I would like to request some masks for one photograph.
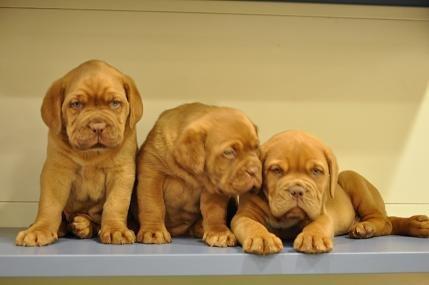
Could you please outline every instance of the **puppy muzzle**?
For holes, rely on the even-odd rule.
[[[96,118],[92,118],[83,122],[79,124],[82,127],[77,128],[72,137],[72,143],[77,149],[82,150],[100,149],[113,148],[119,145],[122,141],[123,135],[119,129],[111,119],[100,117]]]

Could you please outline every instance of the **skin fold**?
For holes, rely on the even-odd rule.
[[[380,193],[369,181],[354,171],[344,171],[339,173],[336,159],[331,150],[320,141],[312,136],[300,131],[287,131],[274,136],[262,145],[263,175],[263,191],[258,193],[247,193],[241,196],[238,210],[232,221],[232,229],[245,252],[265,255],[280,252],[283,248],[282,239],[291,239],[295,250],[306,253],[322,253],[331,251],[333,247],[333,236],[347,234],[352,238],[367,238],[392,234],[422,237],[429,237],[429,218],[421,214],[408,218],[388,217]]]
[[[98,60],[91,60],[80,65],[52,84],[45,96],[41,108],[42,118],[49,128],[47,154],[41,175],[41,194],[36,220],[31,226],[17,235],[16,244],[22,246],[40,246],[49,244],[69,232],[80,238],[90,238],[98,234],[101,242],[119,244],[135,242],[135,234],[127,228],[126,220],[135,177],[135,159],[137,147],[135,124],[141,119],[143,107],[140,95],[132,79],[106,63]]]
[[[179,106],[162,113],[138,153],[138,180],[136,193],[135,214],[138,218],[140,226],[137,236],[137,242],[153,244],[171,243],[171,236],[191,235],[203,239],[208,245],[223,247],[236,245],[236,238],[226,224],[226,211],[228,202],[231,198],[261,186],[261,168],[259,142],[256,126],[241,112],[231,108],[212,106],[196,103],[192,103]]]

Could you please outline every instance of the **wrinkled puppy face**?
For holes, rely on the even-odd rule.
[[[256,126],[242,113],[234,109],[225,108],[217,110],[184,132],[181,139],[179,139],[179,146],[175,154],[177,161],[198,176],[204,175],[211,183],[217,187],[218,192],[228,195],[237,195],[251,190],[254,188],[260,188],[262,180],[262,167],[260,159],[260,148]]]
[[[108,148],[112,148],[118,146],[123,140],[126,121],[129,113],[129,105],[122,85],[119,78],[97,71],[97,72],[86,74],[72,81],[65,95],[65,99],[62,108],[62,112],[70,144],[75,148],[81,150]]]
[[[316,139],[302,132],[294,131],[288,131],[275,136],[263,145],[264,161],[264,190],[268,199],[270,209],[274,217],[281,219],[294,220],[299,221],[308,218],[313,220],[324,211],[324,204],[328,195],[333,195],[337,179],[338,172],[335,158],[329,149]]]
[[[72,148],[83,151],[92,150],[102,150],[116,147],[122,143],[128,119],[131,127],[141,118],[142,106],[140,96],[131,79],[109,65],[99,61],[90,61],[81,65],[53,84],[45,97],[42,107],[42,117],[50,128],[56,128],[58,132],[64,134]]]

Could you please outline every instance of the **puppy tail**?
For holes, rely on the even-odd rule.
[[[392,230],[391,234],[394,235],[410,236],[415,237],[420,237],[425,238],[429,237],[429,217],[422,215],[417,215],[407,218],[390,216],[389,219],[392,225]]]

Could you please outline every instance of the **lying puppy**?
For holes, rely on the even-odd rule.
[[[263,158],[263,191],[258,195],[250,193],[240,196],[239,209],[232,221],[232,228],[244,251],[259,254],[269,254],[281,251],[283,247],[282,241],[276,236],[287,239],[294,239],[294,250],[306,253],[322,253],[332,250],[334,236],[348,233],[351,238],[367,238],[384,235],[395,234],[423,237],[429,237],[429,218],[421,215],[408,218],[387,217],[383,200],[376,188],[360,175],[351,171],[345,171],[338,174],[338,168],[335,156],[322,142],[307,134],[297,131],[287,131],[274,136],[262,146]]]
[[[47,157],[41,175],[41,193],[38,212],[36,220],[30,227],[17,235],[16,244],[23,246],[38,246],[50,244],[69,231],[81,238],[90,238],[100,227],[99,236],[101,242],[119,244],[135,242],[135,234],[126,227],[126,219],[135,176],[135,158],[137,147],[135,125],[142,115],[143,107],[139,93],[132,79],[106,63],[94,59],[80,65],[52,84],[44,98],[41,110],[43,120],[49,128]]]
[[[180,106],[162,113],[139,152],[137,165],[138,169],[138,179],[137,194],[140,229],[137,235],[137,242],[158,244],[171,242],[171,236],[190,235],[201,238],[209,245],[223,247],[236,245],[236,239],[227,226],[225,219],[227,203],[231,197],[241,194],[261,185],[261,164],[259,156],[259,144],[256,126],[241,112],[232,108],[218,107],[194,103]]]

